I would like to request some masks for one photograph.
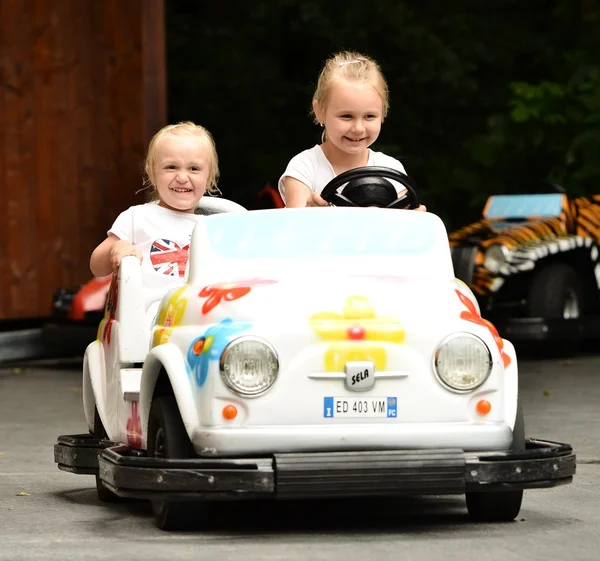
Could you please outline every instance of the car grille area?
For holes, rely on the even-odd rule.
[[[435,494],[444,490],[452,489],[457,493],[464,493],[464,482],[465,460],[463,451],[454,449],[439,450],[405,450],[296,454],[276,454],[275,459],[278,497],[284,499],[307,498],[311,497],[331,498],[348,496],[350,489],[352,496],[377,496],[409,494]]]

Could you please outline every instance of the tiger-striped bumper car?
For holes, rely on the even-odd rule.
[[[502,335],[508,337],[515,343],[522,341],[544,341],[561,342],[561,348],[573,349],[575,343],[584,338],[594,338],[600,336],[600,323],[597,318],[600,280],[600,266],[598,245],[600,240],[600,196],[570,199],[565,193],[548,193],[544,194],[491,196],[486,203],[481,220],[451,233],[449,237],[455,274],[471,288],[477,299],[484,316],[492,321]]]

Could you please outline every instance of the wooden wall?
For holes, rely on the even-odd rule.
[[[119,212],[142,199],[134,194],[141,186],[141,164],[149,138],[166,122],[164,0],[0,0],[0,319],[45,315],[50,314],[53,291],[64,286],[76,286],[90,279],[89,256]]]

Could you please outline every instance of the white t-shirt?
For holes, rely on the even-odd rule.
[[[320,193],[323,189],[336,175],[332,165],[326,157],[320,145],[316,145],[312,148],[305,150],[292,158],[278,182],[278,189],[285,203],[285,187],[283,181],[285,177],[292,177],[307,185],[313,192]],[[381,152],[377,152],[369,149],[368,166],[388,167],[406,174],[404,167],[400,161]],[[399,193],[405,191],[404,187],[397,182],[390,180]],[[338,192],[342,190],[344,186],[341,186]]]
[[[183,285],[188,258],[189,245],[193,229],[200,217],[191,213],[176,212],[155,203],[147,203],[130,207],[119,215],[106,235],[112,234],[137,246],[143,255],[142,268],[142,278],[144,286],[144,298],[147,312],[161,300],[168,289]]]

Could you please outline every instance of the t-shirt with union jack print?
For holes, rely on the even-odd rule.
[[[193,229],[199,219],[198,215],[173,211],[154,203],[147,203],[130,207],[119,215],[107,233],[135,244],[143,254],[142,269],[146,307],[147,311],[151,305],[161,300],[167,290],[182,285],[187,265],[189,245]]]

